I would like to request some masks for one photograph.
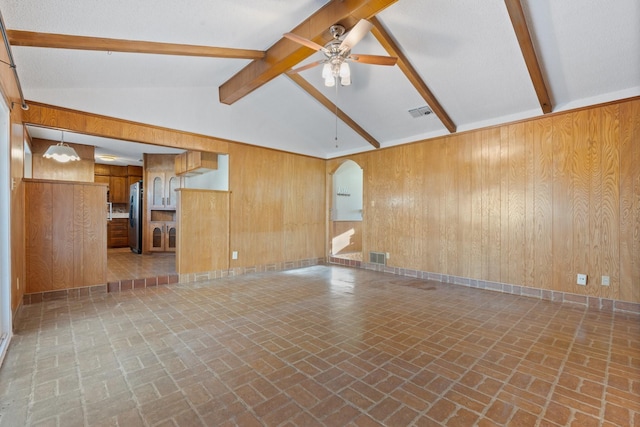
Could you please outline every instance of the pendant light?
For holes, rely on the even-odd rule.
[[[59,162],[64,163],[71,161],[77,161],[81,159],[75,150],[67,144],[64,143],[64,131],[62,131],[61,141],[57,144],[52,145],[48,148],[43,157],[54,160]]]

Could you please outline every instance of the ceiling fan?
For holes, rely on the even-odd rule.
[[[341,25],[332,25],[329,30],[333,39],[323,46],[293,33],[285,33],[284,37],[302,45],[321,52],[325,55],[325,59],[319,60],[292,70],[288,73],[297,73],[324,64],[322,75],[325,81],[325,86],[331,87],[335,85],[338,78],[343,86],[351,85],[351,76],[348,62],[356,62],[368,64],[394,66],[399,58],[388,56],[372,55],[351,53],[351,49],[368,33],[374,25],[362,18],[344,38],[345,28]]]

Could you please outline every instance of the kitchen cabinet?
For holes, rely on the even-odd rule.
[[[181,178],[176,176],[174,170],[175,159],[176,155],[162,154],[154,154],[144,153],[144,178],[145,220],[143,230],[143,252],[166,251],[175,251],[177,232],[176,222],[177,190],[181,185]]]
[[[177,233],[176,224],[174,221],[170,222],[158,221],[150,221],[149,223],[147,235],[149,239],[148,248],[149,246],[149,251],[168,252],[175,252],[176,248],[176,241]]]
[[[175,161],[175,165],[174,167],[176,175],[183,176],[192,176],[208,172],[212,170],[216,170],[218,167],[218,154],[216,153],[196,151],[187,151],[176,156]]]
[[[96,164],[94,166],[94,182],[101,183],[105,183],[109,185],[108,194],[108,201],[114,203],[122,204],[123,203],[128,203],[128,188],[127,167],[110,165]]]
[[[127,177],[113,176],[109,176],[109,201],[113,203],[128,203],[128,198]]]
[[[177,195],[175,190],[180,187],[179,178],[172,173],[168,172],[149,172],[148,175],[149,186],[148,186],[150,193],[148,199],[150,209],[155,210],[160,210],[164,209],[169,210],[175,210]]]
[[[107,244],[109,248],[115,248],[126,247],[129,245],[128,236],[128,218],[115,218],[107,223],[107,233],[108,235]]]

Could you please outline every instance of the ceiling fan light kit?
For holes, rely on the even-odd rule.
[[[346,29],[341,25],[332,25],[329,30],[333,39],[323,46],[295,34],[291,33],[284,34],[285,37],[297,43],[321,52],[325,55],[325,59],[311,63],[290,71],[290,73],[297,73],[324,63],[321,75],[326,87],[334,87],[339,79],[342,86],[347,86],[351,84],[351,71],[348,62],[359,62],[368,64],[392,66],[396,64],[398,58],[386,56],[357,54],[351,54],[351,48],[364,38],[373,26],[368,20],[361,19],[345,37]]]

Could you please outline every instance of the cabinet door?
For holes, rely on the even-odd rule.
[[[150,192],[148,197],[149,209],[163,209],[165,204],[165,190],[164,173],[149,173],[149,187]]]
[[[176,250],[177,235],[176,232],[176,223],[166,223],[165,228],[166,234],[165,239],[165,250],[169,252],[175,252]]]
[[[179,178],[171,174],[167,174],[165,184],[166,191],[165,198],[165,208],[175,209],[177,205],[177,193],[175,190],[179,188]]]
[[[128,201],[127,181],[127,177],[122,177],[110,176],[110,201],[114,203],[127,203]]]
[[[165,223],[153,221],[149,223],[149,234],[148,232],[149,240],[149,251],[165,251]]]

